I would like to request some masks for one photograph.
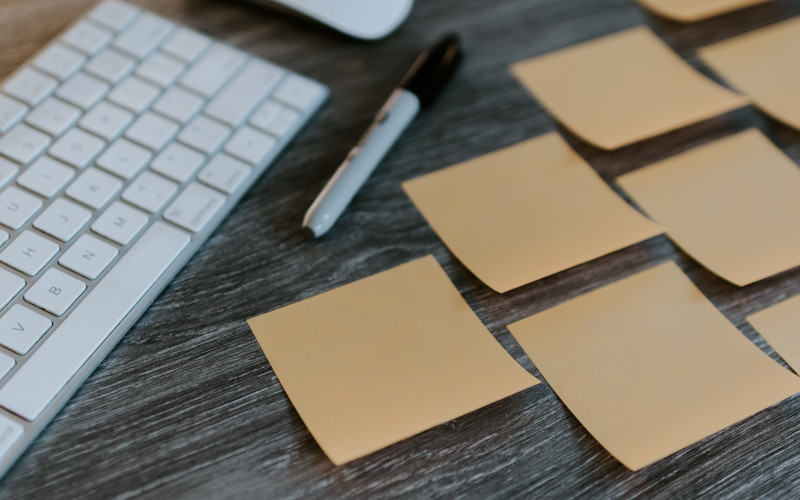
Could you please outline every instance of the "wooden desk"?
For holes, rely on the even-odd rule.
[[[800,13],[800,1],[781,0],[693,25],[678,25],[647,16],[630,0],[419,0],[406,26],[382,43],[362,43],[240,4],[207,0],[138,0],[143,5],[330,84],[333,99],[278,163],[265,175],[209,241],[1,482],[0,493],[6,498],[146,496],[151,497],[306,498],[416,496],[524,497],[613,496],[780,495],[800,488],[800,397],[795,397],[635,474],[607,454],[544,384],[347,465],[335,468],[319,449],[290,404],[245,323],[246,319],[432,252],[493,334],[529,371],[541,376],[505,328],[506,324],[669,259],[675,259],[708,296],[749,338],[775,357],[743,317],[800,291],[800,270],[742,288],[733,287],[699,266],[662,236],[500,296],[484,286],[453,258],[400,189],[401,181],[552,130],[553,121],[507,71],[510,63],[646,22],[694,64],[696,48]],[[448,29],[462,32],[468,55],[463,68],[434,108],[415,122],[355,200],[334,231],[321,241],[308,241],[298,228],[304,212],[423,45]],[[800,162],[800,135],[749,108],[609,154],[568,138],[606,179],[751,126],[757,126],[794,158]],[[83,12],[92,0],[2,0],[0,7],[0,76],[4,77]]]

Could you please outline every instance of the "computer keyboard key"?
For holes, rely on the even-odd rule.
[[[158,52],[152,54],[139,65],[136,69],[136,75],[161,87],[166,87],[174,83],[178,76],[183,72],[186,67],[184,63],[162,53]]]
[[[93,135],[78,129],[73,128],[61,137],[49,150],[49,154],[55,158],[78,169],[82,169],[89,165],[92,161],[105,147],[105,142],[101,139]]]
[[[199,232],[223,204],[225,197],[217,191],[197,183],[191,183],[177,197],[164,212],[164,219],[192,232]]]
[[[95,164],[104,170],[124,179],[128,179],[132,177],[137,173],[148,163],[152,156],[150,151],[125,139],[118,139],[107,148],[96,160]]]
[[[275,91],[274,98],[299,110],[303,110],[312,104],[318,97],[322,91],[322,87],[318,83],[296,74],[290,74],[283,80]]]
[[[119,31],[130,23],[139,14],[139,9],[129,4],[112,0],[106,0],[98,5],[89,13],[89,17],[93,20],[115,31]]]
[[[192,62],[201,54],[206,50],[212,41],[206,36],[186,28],[181,27],[177,29],[163,45],[161,50],[187,62]]]
[[[44,151],[51,141],[48,136],[23,124],[19,124],[10,130],[10,131],[0,138],[0,153],[8,158],[16,161],[24,165],[28,165],[31,161]]]
[[[157,87],[134,76],[129,76],[115,87],[109,94],[107,98],[110,101],[138,114],[146,110],[150,105],[158,96],[160,91]]]
[[[67,189],[65,193],[68,197],[80,202],[93,209],[99,209],[106,205],[122,187],[123,183],[117,178],[94,167],[90,167],[77,178]]]
[[[93,280],[100,276],[100,275],[117,256],[119,252],[116,248],[106,243],[91,235],[84,234],[62,255],[58,262],[61,266],[74,272],[88,279]]]
[[[0,415],[0,457],[4,456],[18,440],[24,431],[23,427],[6,416]]]
[[[180,80],[180,84],[207,97],[212,95],[233,75],[244,62],[246,58],[245,54],[231,47],[215,42],[184,74]]]
[[[81,68],[87,59],[86,56],[59,43],[54,43],[48,47],[43,51],[34,59],[33,64],[36,68],[60,80],[64,80]]]
[[[13,268],[29,276],[36,276],[44,267],[59,251],[59,246],[49,240],[30,231],[24,231],[3,250],[0,254],[0,261]]]
[[[177,184],[149,171],[145,171],[138,176],[127,188],[122,194],[122,199],[127,202],[150,213],[156,212],[163,207],[166,202],[174,195],[178,188]]]
[[[152,170],[181,183],[185,182],[202,164],[205,158],[204,155],[188,147],[178,143],[172,143],[165,148],[152,162],[150,166]]]
[[[153,110],[177,122],[184,124],[199,112],[204,103],[204,99],[192,92],[176,86],[168,89],[164,92],[152,106]]]
[[[33,224],[35,228],[63,242],[68,242],[82,229],[91,218],[91,212],[63,198],[59,198],[47,207],[36,219]]]
[[[277,140],[273,137],[260,132],[249,126],[244,126],[235,132],[233,136],[226,144],[224,148],[225,152],[252,165],[258,165],[262,163],[276,146]]]
[[[264,123],[263,130],[268,133],[278,138],[288,135],[294,128],[300,118],[300,113],[294,109],[283,105],[271,118]]]
[[[0,94],[0,134],[7,132],[11,127],[19,122],[26,114],[28,110],[27,106],[9,97]]]
[[[55,79],[29,67],[25,67],[19,71],[4,84],[2,91],[6,94],[17,99],[30,106],[36,106],[56,90],[59,82]]]
[[[185,126],[178,136],[179,141],[207,155],[215,152],[219,149],[230,134],[231,129],[225,125],[203,115],[199,115],[193,119],[190,123]]]
[[[4,187],[13,178],[14,178],[19,171],[19,169],[15,164],[10,161],[0,158],[0,188]]]
[[[114,202],[91,226],[92,231],[114,242],[124,246],[131,242],[134,238],[148,222],[148,216],[139,210],[121,202]]]
[[[173,121],[151,112],[144,112],[128,129],[125,133],[126,138],[143,146],[151,150],[156,151],[160,150],[173,139],[178,132],[179,128],[178,124]]]
[[[116,139],[134,119],[134,115],[128,111],[106,101],[101,101],[84,116],[79,123],[80,127],[108,141]]]
[[[150,13],[142,13],[134,22],[118,35],[112,44],[115,48],[119,49],[139,59],[140,59],[156,49],[174,28],[174,24],[165,19]]]
[[[136,65],[136,60],[111,48],[107,48],[92,58],[83,70],[113,85],[119,82],[126,76],[132,72]]]
[[[50,336],[28,359],[0,390],[0,405],[29,421],[36,419],[57,394],[161,276],[189,243],[190,239],[185,233],[157,221],[144,234]]]
[[[0,247],[9,239],[9,235],[7,232],[0,230]]]
[[[84,53],[90,55],[94,55],[108,45],[112,38],[112,32],[97,25],[84,20],[81,20],[69,29],[62,37],[63,42]]]
[[[4,354],[0,353],[0,379],[4,378],[8,373],[12,370],[16,363],[13,358]]]
[[[74,177],[74,169],[71,168],[47,156],[41,156],[17,178],[17,184],[43,197],[48,198],[52,197],[62,189],[65,184]]]
[[[272,99],[268,99],[257,108],[254,113],[250,116],[249,123],[253,126],[264,131],[267,125],[277,113],[280,110],[285,108],[285,106]]]
[[[10,229],[17,230],[21,228],[43,205],[42,201],[38,198],[13,186],[11,186],[0,192],[0,223]]]
[[[0,345],[1,345],[18,354],[23,355],[27,354],[36,343],[52,326],[52,322],[43,316],[21,305],[13,305],[0,319]]]
[[[9,272],[2,269],[0,269],[0,310],[4,307],[23,289],[26,284],[25,280],[16,276]]]
[[[241,184],[250,174],[252,170],[249,166],[241,161],[224,154],[218,154],[208,162],[208,163],[198,175],[198,180],[207,185],[215,188],[227,194],[231,193],[238,188]]]
[[[56,96],[84,110],[88,110],[101,99],[103,98],[110,88],[108,84],[83,72],[79,72],[73,76],[61,85],[56,92]]]
[[[26,301],[56,316],[62,316],[83,293],[87,287],[83,282],[57,269],[49,269],[23,296]]]
[[[25,120],[26,123],[54,137],[58,137],[77,122],[80,117],[81,113],[80,109],[55,97],[50,97],[30,112]]]
[[[286,72],[274,65],[252,58],[209,103],[205,110],[206,114],[230,126],[239,126],[255,108],[272,90]]]

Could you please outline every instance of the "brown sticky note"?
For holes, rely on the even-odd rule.
[[[588,164],[556,133],[550,133],[440,171],[405,182],[403,187],[417,207],[451,251],[481,280],[496,291],[504,292],[620,249],[661,233],[661,228],[644,217],[613,192]]]
[[[800,45],[800,17],[788,20],[699,49],[701,59],[732,85],[739,90],[751,97],[756,106],[774,118],[800,131],[800,67],[797,63],[797,49]]]
[[[516,363],[477,318],[431,255],[249,320],[249,324],[285,391],[310,432],[330,459],[338,465],[360,457],[535,385],[540,382]]]
[[[512,72],[558,121],[583,139],[603,149],[611,150],[716,116],[747,104],[747,99],[720,86],[697,72],[677,55],[648,28],[637,27],[517,63],[512,66]]]
[[[800,265],[800,169],[756,129],[752,129],[681,154],[620,177],[617,181],[650,216],[664,226],[669,237],[694,258],[714,273],[740,287]]]
[[[740,9],[769,1],[770,0],[638,0],[641,4],[654,13],[672,20],[682,22],[694,22]]]
[[[796,296],[747,317],[748,321],[786,362],[795,372],[800,372],[800,296]]]
[[[674,263],[670,261],[510,325],[509,329],[562,401],[599,443],[628,468],[638,470],[800,391],[800,379],[776,363],[748,340],[711,304]]]

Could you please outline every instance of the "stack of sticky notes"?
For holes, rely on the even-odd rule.
[[[669,19],[681,22],[693,22],[698,21],[746,7],[767,2],[768,0],[637,0],[644,6],[653,12]]]
[[[431,255],[326,293],[302,301],[253,319],[248,322],[278,378],[300,416],[322,449],[335,464],[345,463],[540,383],[512,359],[476,317]]]
[[[618,182],[644,210],[663,226],[670,237],[690,255],[716,274],[737,285],[746,285],[800,265],[800,168],[758,131],[753,129],[719,140],[620,177]]]
[[[747,317],[748,322],[755,328],[796,373],[800,373],[800,296],[796,296],[771,307]]]
[[[631,245],[661,233],[661,228],[640,214],[615,194],[585,161],[556,133],[550,133],[479,158],[405,182],[403,187],[428,221],[451,250],[478,278],[498,292],[504,292]]]
[[[750,96],[759,108],[776,119],[796,129],[800,129],[800,101],[797,97],[797,92],[800,85],[800,68],[797,63],[797,48],[800,44],[800,17],[788,20],[700,49],[699,54],[704,61],[738,89]]]
[[[648,221],[615,194],[557,134],[549,134],[404,183],[405,190],[440,237],[467,268],[493,289],[504,292],[659,234],[662,227],[675,242],[707,268],[740,287],[800,266],[800,172],[795,164],[757,130],[750,130],[668,159],[618,178],[619,184],[659,226]],[[553,116],[580,137],[604,149],[614,149],[746,105],[747,99],[724,88],[696,72],[646,28],[639,27],[547,54],[514,65],[511,70]],[[736,82],[766,108],[789,123],[795,114],[800,125],[800,105],[780,107],[800,79],[800,70],[786,54],[800,42],[800,20],[794,20],[704,49],[703,55]],[[774,58],[760,56],[776,53]]]
[[[600,148],[611,150],[695,123],[746,105],[747,99],[716,84],[693,69],[646,27],[638,27],[521,62],[512,66],[512,71],[521,82],[558,121],[581,138]]]
[[[665,233],[692,258],[727,281],[742,287],[800,265],[800,168],[759,131],[751,128],[620,176],[617,183],[643,213],[623,199],[556,133],[546,134],[405,182],[402,187],[443,242],[473,274],[500,294]],[[478,319],[431,255],[249,320],[249,324],[279,380],[312,435],[334,464],[346,463],[540,383],[514,361]],[[636,471],[799,392],[800,379],[761,352],[713,306],[673,262],[666,262],[512,324],[508,328],[567,407],[604,448],[626,466]],[[647,28],[635,28],[517,63],[511,71],[552,116],[578,137],[602,149],[612,150],[731,111],[752,102],[777,119],[800,129],[800,68],[791,49],[800,45],[800,19],[795,19],[704,48],[700,57],[749,98],[726,89],[693,69]],[[795,371],[800,370],[800,296],[747,318]],[[758,3],[765,0],[638,0],[659,15],[689,22]]]
[[[335,464],[346,463],[539,383],[510,357],[474,315],[432,256],[428,256],[250,320],[249,324],[292,403],[321,448]],[[568,408],[606,449],[626,466],[636,471],[800,391],[800,379],[778,365],[740,334],[673,263],[665,263],[513,324],[508,327]],[[800,317],[796,303],[790,317]],[[776,329],[786,328],[786,314]]]
[[[554,390],[576,417],[608,451],[629,468],[636,470],[650,464],[800,391],[800,379],[781,367],[751,343],[709,302],[674,263],[666,263],[590,293],[513,324],[509,328]]]

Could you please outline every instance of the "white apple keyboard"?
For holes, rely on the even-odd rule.
[[[324,102],[329,92],[323,85],[134,6],[113,0],[99,4],[4,82],[0,89],[0,436],[0,474],[4,473],[223,219],[238,200]]]

